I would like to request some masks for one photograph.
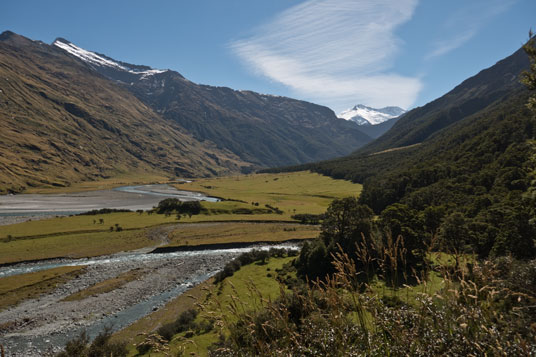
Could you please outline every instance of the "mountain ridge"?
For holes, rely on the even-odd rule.
[[[125,80],[125,71],[113,66],[102,66],[89,63],[89,66],[105,77],[118,82],[144,103],[165,118],[183,127],[198,141],[208,140],[240,157],[244,161],[249,162],[259,168],[296,164],[332,158],[347,154],[373,140],[361,131],[357,125],[338,118],[332,110],[326,107],[290,98],[256,93],[252,91],[237,91],[227,87],[217,87],[193,83],[177,72],[170,70],[154,73],[148,76],[128,74]],[[121,61],[113,60],[116,64]]]
[[[250,166],[231,153],[217,148],[211,142],[201,143],[185,134],[180,126],[168,122],[127,91],[83,65],[55,47],[12,33],[3,33],[0,37],[0,117],[0,186],[0,192],[22,192],[26,187],[39,186],[68,186],[74,182],[96,180],[127,172],[144,172],[170,177],[212,176],[218,174],[240,172],[242,167]]]
[[[68,186],[74,182],[97,180],[134,171],[152,173],[170,178],[223,175],[252,172],[259,168],[301,163],[336,157],[350,152],[372,139],[360,131],[356,125],[337,118],[329,108],[288,98],[195,84],[173,70],[154,70],[147,66],[131,65],[97,53],[98,60],[114,61],[112,66],[99,66],[84,61],[63,49],[7,31],[0,35],[0,114],[4,119],[0,124],[0,193],[24,191],[27,187]],[[57,39],[64,44],[68,40]]]

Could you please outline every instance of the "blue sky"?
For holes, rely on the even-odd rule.
[[[393,105],[409,108],[422,105],[444,94],[462,81],[516,51],[527,38],[529,28],[536,29],[536,0],[349,0],[253,0],[139,1],[135,0],[45,1],[7,0],[0,5],[0,31],[10,30],[36,40],[50,43],[57,37],[63,37],[86,49],[102,53],[118,60],[164,69],[176,70],[194,82],[293,97],[329,106],[337,112],[357,104],[379,107]]]

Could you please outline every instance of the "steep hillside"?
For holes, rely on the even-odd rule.
[[[337,178],[343,178],[365,184],[360,200],[379,214],[386,212],[401,214],[401,224],[421,228],[428,226],[428,234],[442,234],[455,225],[460,228],[458,248],[481,256],[511,254],[521,258],[530,257],[535,253],[533,241],[536,232],[534,202],[536,163],[536,116],[526,106],[530,92],[519,84],[514,74],[528,67],[527,57],[520,51],[463,83],[452,92],[423,107],[408,113],[386,134],[366,148],[346,157],[299,167],[299,170],[308,169]],[[416,116],[426,110],[434,115]],[[426,132],[425,140],[413,140],[420,137]],[[448,118],[457,120],[448,124]]]
[[[234,155],[208,142],[201,143],[185,134],[180,126],[165,120],[128,91],[118,86],[91,70],[56,47],[28,39],[10,32],[4,32],[0,37],[0,193],[10,191],[18,192],[29,186],[68,185],[74,181],[91,180],[114,175],[120,172],[153,172],[172,176],[205,176],[236,172],[249,165]]]
[[[373,153],[388,149],[412,145],[423,142],[433,134],[448,126],[482,110],[491,105],[503,101],[522,86],[519,80],[519,75],[522,70],[528,68],[528,58],[521,48],[510,56],[500,61],[491,67],[466,80],[445,95],[421,107],[409,111],[386,133],[379,139],[362,148],[358,153]]]
[[[220,148],[229,150],[244,160],[260,167],[269,167],[296,164],[332,158],[348,154],[372,139],[361,132],[356,124],[337,118],[329,108],[284,97],[264,95],[248,91],[236,91],[229,88],[194,84],[175,71],[152,70],[148,67],[133,65],[114,60],[104,55],[84,50],[63,39],[57,39],[54,44],[104,76],[120,83],[148,106],[170,121],[184,127],[199,141],[210,140]]]

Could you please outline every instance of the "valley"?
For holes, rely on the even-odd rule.
[[[112,190],[60,193],[61,187],[43,194],[2,196],[3,215],[14,209],[18,214],[32,214],[42,208],[46,214],[72,214],[74,210],[84,211],[103,208],[135,209],[139,212],[117,212],[47,218],[0,226],[0,288],[6,280],[7,291],[0,290],[0,295],[12,302],[0,309],[0,333],[3,344],[12,356],[37,356],[48,351],[56,350],[84,330],[93,338],[106,326],[113,326],[113,331],[121,330],[143,317],[154,312],[189,289],[212,276],[233,258],[252,249],[293,248],[303,239],[313,239],[319,234],[318,226],[298,224],[291,216],[298,213],[322,213],[331,200],[352,191],[359,193],[360,185],[334,180],[315,174],[301,172],[293,174],[276,175],[266,174],[203,180],[173,184],[180,190],[164,185],[123,186]],[[146,212],[165,198],[196,199],[209,199],[200,203],[206,210],[204,214],[180,217]],[[70,275],[58,275],[62,279],[47,289],[43,289],[54,270],[77,269]],[[17,276],[21,286],[10,287],[8,280]],[[266,206],[278,205],[283,211],[267,210]],[[264,208],[259,214],[253,211],[258,207]],[[210,201],[211,194],[220,198]],[[164,253],[150,253],[159,249]]]
[[[107,5],[92,19],[112,17],[87,27],[71,7],[46,4],[45,17],[64,24],[59,35],[36,27],[42,23],[26,24],[46,42],[5,30],[0,35],[0,357],[259,356],[533,356],[536,352],[536,38],[532,30],[522,46],[514,42],[512,26],[534,4],[521,0],[502,7],[446,3],[301,0],[297,5],[238,1],[232,5],[165,3],[154,17],[150,7]],[[21,22],[39,7],[35,4],[17,18]],[[92,14],[94,3],[79,8]],[[5,8],[21,8],[14,1]]]

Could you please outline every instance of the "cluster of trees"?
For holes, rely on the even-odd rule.
[[[384,221],[387,213],[404,212],[404,221],[414,222],[417,229],[406,230],[402,235],[409,241],[415,235],[424,236],[450,237],[451,242],[444,242],[445,249],[478,254],[481,259],[491,256],[510,255],[522,259],[535,257],[534,239],[536,235],[536,142],[536,119],[534,113],[526,106],[529,96],[528,91],[518,90],[502,103],[498,103],[449,127],[418,146],[375,155],[350,156],[345,158],[310,165],[306,168],[329,176],[361,182],[364,186],[359,203],[367,206]],[[327,249],[330,243],[324,242]]]
[[[190,216],[200,214],[202,210],[201,202],[197,201],[187,201],[183,202],[175,198],[168,198],[159,202],[157,207],[155,207],[156,213],[161,214],[168,214],[175,213],[178,215],[186,215]]]
[[[369,280],[377,275],[393,283],[407,281],[409,276],[413,276],[415,272],[423,270],[425,266],[426,253],[432,243],[433,231],[437,230],[439,217],[442,213],[440,209],[430,209],[425,216],[403,204],[395,204],[385,209],[377,219],[373,211],[367,206],[362,204],[354,196],[333,201],[326,212],[322,225],[322,230],[319,238],[311,243],[306,243],[295,263],[298,275],[309,280],[323,279],[335,272],[334,260],[342,253],[347,254],[357,267],[359,280]]]

